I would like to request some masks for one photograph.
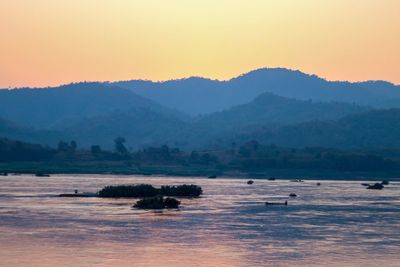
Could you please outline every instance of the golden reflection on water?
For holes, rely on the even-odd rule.
[[[69,245],[49,243],[38,240],[20,240],[16,243],[3,243],[4,239],[0,238],[2,244],[0,254],[1,261],[0,266],[17,267],[54,267],[133,267],[169,267],[173,266],[180,267],[194,266],[201,267],[207,267],[211,266],[220,267],[270,266],[399,266],[397,259],[381,257],[366,259],[342,257],[340,253],[344,255],[347,251],[335,251],[335,247],[318,257],[307,259],[291,259],[278,261],[274,260],[259,262],[254,265],[240,251],[236,251],[234,247],[217,244],[213,241],[199,244],[195,248],[165,243],[160,243],[156,241],[146,242],[134,245],[121,244],[116,242],[112,243],[95,242],[88,244],[77,242]],[[293,252],[291,248],[281,248],[280,251]],[[264,248],[276,251],[274,246]]]
[[[3,244],[0,256],[2,260],[0,266],[17,266],[46,267],[50,266],[69,267],[127,267],[135,266],[142,267],[167,266],[165,267],[176,266],[178,267],[195,266],[203,267],[208,266],[234,267],[244,266],[243,261],[237,253],[231,247],[210,243],[199,244],[199,247],[193,248],[171,244],[159,243],[157,240],[133,245],[114,243],[95,242],[88,244],[78,242],[68,245],[49,243],[32,240],[18,240],[22,243],[7,244],[7,251],[3,251],[4,247],[3,239],[1,238]]]
[[[382,191],[367,191],[358,182],[322,181],[322,187],[315,187],[315,180],[302,183],[291,183],[287,181],[256,181],[253,186],[247,186],[246,181],[235,179],[217,179],[213,180],[190,178],[143,177],[63,176],[40,178],[28,176],[11,176],[0,179],[0,266],[31,267],[105,267],[210,266],[230,267],[255,266],[396,266],[400,260],[400,183],[393,183]],[[168,184],[194,183],[202,186],[205,193],[201,199],[182,199],[182,210],[157,212],[131,209],[133,199],[78,199],[58,198],[53,196],[78,188],[82,191],[96,191],[108,184],[139,183],[145,182],[155,185]],[[264,201],[284,201],[290,192],[296,192],[299,198],[289,199],[289,207],[265,207]]]

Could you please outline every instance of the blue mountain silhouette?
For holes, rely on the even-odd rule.
[[[252,71],[227,81],[222,81],[193,77],[185,79],[157,82],[138,80],[118,82],[113,85],[130,89],[137,94],[152,100],[164,106],[172,108],[191,115],[196,115],[225,110],[230,107],[247,103],[254,99],[262,93],[267,92],[281,96],[303,100],[328,101],[334,101],[367,105],[378,108],[400,107],[400,86],[382,81],[371,81],[354,83],[337,81],[328,81],[313,75],[309,75],[299,71],[295,71],[282,68],[265,68]]]

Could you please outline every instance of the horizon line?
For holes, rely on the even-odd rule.
[[[233,76],[227,79],[220,79],[201,76],[194,75],[190,76],[176,78],[172,78],[163,80],[155,80],[143,78],[130,79],[122,80],[102,80],[92,80],[73,81],[65,83],[61,83],[56,85],[40,86],[33,86],[11,87],[12,86],[1,88],[0,86],[0,90],[7,90],[30,89],[48,89],[71,85],[77,84],[90,83],[113,84],[113,83],[126,82],[139,81],[155,83],[162,83],[174,81],[180,81],[195,78],[219,82],[228,82],[239,78],[247,75],[253,72],[264,70],[284,70],[292,72],[298,72],[304,75],[317,78],[329,82],[341,82],[355,84],[359,83],[378,82],[383,82],[388,83],[394,86],[400,86],[400,84],[395,83],[391,81],[379,79],[363,80],[354,81],[344,80],[331,80],[325,77],[323,77],[317,74],[313,74],[304,72],[298,69],[294,69],[283,67],[260,67],[243,73],[238,75]]]

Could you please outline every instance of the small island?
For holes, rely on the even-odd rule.
[[[171,198],[169,197],[165,198],[162,196],[158,196],[154,197],[144,198],[137,201],[133,206],[134,208],[143,209],[178,209],[181,202],[175,199],[176,198]]]
[[[59,197],[89,197],[112,198],[141,198],[133,206],[134,208],[143,209],[178,209],[181,202],[173,197],[192,198],[200,197],[203,193],[202,188],[199,186],[191,184],[189,185],[186,184],[174,186],[164,185],[159,188],[156,188],[149,184],[138,184],[136,185],[116,185],[106,186],[97,193],[89,193],[91,192],[78,193],[78,189],[72,194],[60,194]]]
[[[171,186],[165,185],[160,188],[156,188],[151,185],[147,184],[141,184],[137,185],[119,185],[107,186],[99,191],[99,197],[104,198],[139,198],[161,196],[186,197],[199,197],[203,193],[201,187],[193,184],[189,185],[185,184],[176,186]]]

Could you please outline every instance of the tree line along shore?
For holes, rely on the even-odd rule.
[[[94,145],[89,148],[80,148],[75,141],[60,141],[56,148],[6,139],[0,139],[0,173],[71,173],[124,174],[195,176],[207,176],[211,175],[265,178],[272,176],[282,177],[323,178],[346,178],[359,179],[379,177],[400,177],[400,150],[393,149],[357,150],[344,150],[318,147],[290,148],[262,144],[256,141],[247,142],[241,145],[232,144],[231,148],[196,151],[189,151],[165,145],[148,147],[132,151],[126,147],[124,138],[119,137],[114,140],[114,150],[103,150],[99,145]]]

